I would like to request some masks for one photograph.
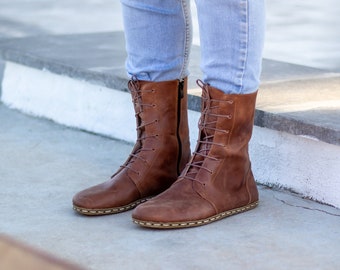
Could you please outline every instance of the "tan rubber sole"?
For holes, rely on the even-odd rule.
[[[193,221],[175,222],[158,222],[146,221],[138,220],[133,218],[133,222],[138,225],[149,228],[166,229],[187,228],[205,225],[224,218],[237,214],[253,209],[257,206],[258,206],[259,202],[257,201],[248,205],[238,208],[226,211],[210,217],[205,219],[197,220]]]
[[[97,209],[91,209],[79,207],[75,205],[73,205],[73,209],[78,213],[83,215],[92,216],[98,216],[105,215],[116,214],[127,211],[134,208],[138,205],[148,200],[150,198],[144,198],[133,202],[127,205],[122,206],[118,207],[109,208]]]

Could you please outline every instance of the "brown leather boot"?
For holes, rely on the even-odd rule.
[[[139,206],[134,210],[132,216],[135,223],[144,227],[161,228],[179,228],[199,226],[254,208],[258,203],[258,190],[252,172],[248,152],[248,143],[251,137],[254,117],[255,102],[257,93],[241,95],[231,94],[225,94],[216,88],[206,85],[199,81],[203,91],[202,98],[202,112],[199,126],[200,132],[197,147],[191,159],[177,181],[167,190],[154,198]]]
[[[76,194],[73,199],[74,210],[85,215],[102,215],[118,213],[133,208],[147,199],[164,191],[175,181],[189,159],[191,154],[190,149],[187,113],[187,79],[182,81],[176,80],[160,82],[154,82],[131,80],[129,84],[135,111],[137,130],[137,141],[128,159],[114,175],[108,181],[84,190]]]

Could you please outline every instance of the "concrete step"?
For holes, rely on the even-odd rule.
[[[123,32],[110,32],[69,35],[59,35],[0,40],[0,54],[5,64],[3,70],[1,101],[8,106],[32,115],[47,118],[64,125],[127,141],[131,143],[135,140],[135,120],[130,96],[127,91],[127,79],[124,69],[125,52]],[[288,189],[318,201],[340,207],[340,182],[338,178],[340,171],[340,85],[340,75],[322,70],[265,59],[263,63],[262,84],[258,98],[254,133],[250,146],[255,176],[259,183]],[[192,73],[189,79],[189,114],[192,148],[197,138],[197,123],[200,113],[200,90],[195,83],[195,79],[202,77],[199,68],[200,51],[198,46],[193,46],[190,69]]]

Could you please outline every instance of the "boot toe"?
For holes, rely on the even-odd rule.
[[[198,196],[193,196],[192,198],[186,199],[163,200],[158,198],[152,199],[142,204],[135,208],[132,214],[132,218],[135,223],[142,226],[149,227],[158,227],[163,228],[180,226],[181,223],[186,223],[182,226],[184,227],[187,223],[190,228],[190,224],[216,214],[215,209],[206,201]]]
[[[91,209],[93,207],[94,203],[94,202],[91,198],[91,196],[87,196],[87,194],[83,191],[74,195],[73,200],[72,198],[73,205],[82,208]]]

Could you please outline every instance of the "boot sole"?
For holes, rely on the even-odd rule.
[[[133,222],[138,225],[149,228],[166,229],[187,228],[200,226],[208,224],[230,216],[245,212],[249,210],[254,209],[260,203],[257,201],[248,205],[223,212],[205,219],[197,220],[193,221],[177,222],[160,222],[144,221],[138,220],[133,218]]]
[[[100,216],[105,215],[116,214],[127,211],[134,208],[138,205],[148,200],[150,198],[144,198],[133,202],[127,205],[116,207],[111,208],[93,209],[84,208],[73,205],[73,208],[77,213],[88,216]]]

